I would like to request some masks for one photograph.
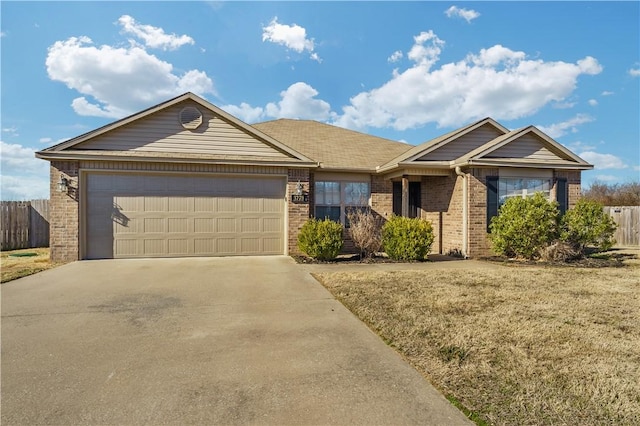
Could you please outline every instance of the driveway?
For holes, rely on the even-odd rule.
[[[2,285],[2,390],[2,424],[448,424],[470,424],[462,414],[445,400],[426,380],[339,303],[309,275],[307,269],[285,256],[249,258],[203,258],[89,261],[77,262]]]

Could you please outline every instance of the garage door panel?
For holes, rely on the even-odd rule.
[[[85,206],[86,228],[86,258],[131,257],[245,255],[250,254],[282,254],[284,250],[284,237],[285,187],[283,178],[234,176],[225,177],[130,174],[89,173],[87,177],[87,202]]]
[[[143,228],[142,232],[145,234],[160,233],[164,234],[168,231],[166,225],[167,221],[165,218],[157,217],[148,217],[143,219]]]
[[[217,220],[213,218],[194,218],[194,233],[200,234],[201,233],[215,233],[216,229],[215,225]]]
[[[168,239],[168,254],[173,256],[188,255],[194,253],[190,249],[191,243],[193,242],[188,239],[185,238],[181,239]]]

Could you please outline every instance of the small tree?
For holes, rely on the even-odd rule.
[[[493,245],[493,249],[497,254],[512,257],[518,257],[532,259],[538,256],[541,249],[549,245],[556,237],[558,233],[558,220],[559,214],[557,202],[549,202],[540,191],[532,197],[525,198],[517,197],[510,198],[501,206],[498,216],[493,217],[490,227],[490,238]]]
[[[348,212],[347,217],[349,224],[349,234],[354,244],[361,251],[361,257],[371,257],[376,252],[380,250],[382,245],[382,236],[381,232],[382,224],[382,218],[374,214],[369,207],[366,209],[355,209]]]
[[[429,221],[418,218],[409,218],[398,216],[392,216],[384,225],[382,229],[382,241],[384,250],[391,259],[398,260],[424,260],[429,252],[434,240],[432,225]]]
[[[599,202],[583,198],[581,198],[576,204],[574,208],[567,211],[562,220],[562,226],[561,239],[571,244],[583,254],[587,246],[592,246],[600,250],[609,250],[615,243],[613,236],[617,226],[611,217],[603,211],[603,206]]]
[[[298,245],[300,250],[312,258],[320,260],[328,260],[336,258],[342,249],[343,245],[342,232],[343,234],[343,228],[341,224],[328,219],[320,220],[311,218],[302,227],[298,236]]]

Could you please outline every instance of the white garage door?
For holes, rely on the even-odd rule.
[[[198,176],[135,174],[111,174],[89,173],[86,180],[85,231],[85,259],[108,258],[259,255],[284,254],[284,231],[285,181],[283,177]]]

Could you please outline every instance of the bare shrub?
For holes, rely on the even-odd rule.
[[[381,231],[383,220],[379,215],[373,213],[369,207],[365,209],[353,209],[347,213],[347,218],[349,225],[349,234],[354,244],[360,251],[362,257],[372,257],[374,253],[380,251],[382,243]]]
[[[549,261],[558,262],[565,262],[577,259],[581,257],[581,253],[580,250],[576,249],[574,245],[564,241],[556,241],[551,244],[543,248],[539,252],[539,256],[541,260],[549,262]]]

